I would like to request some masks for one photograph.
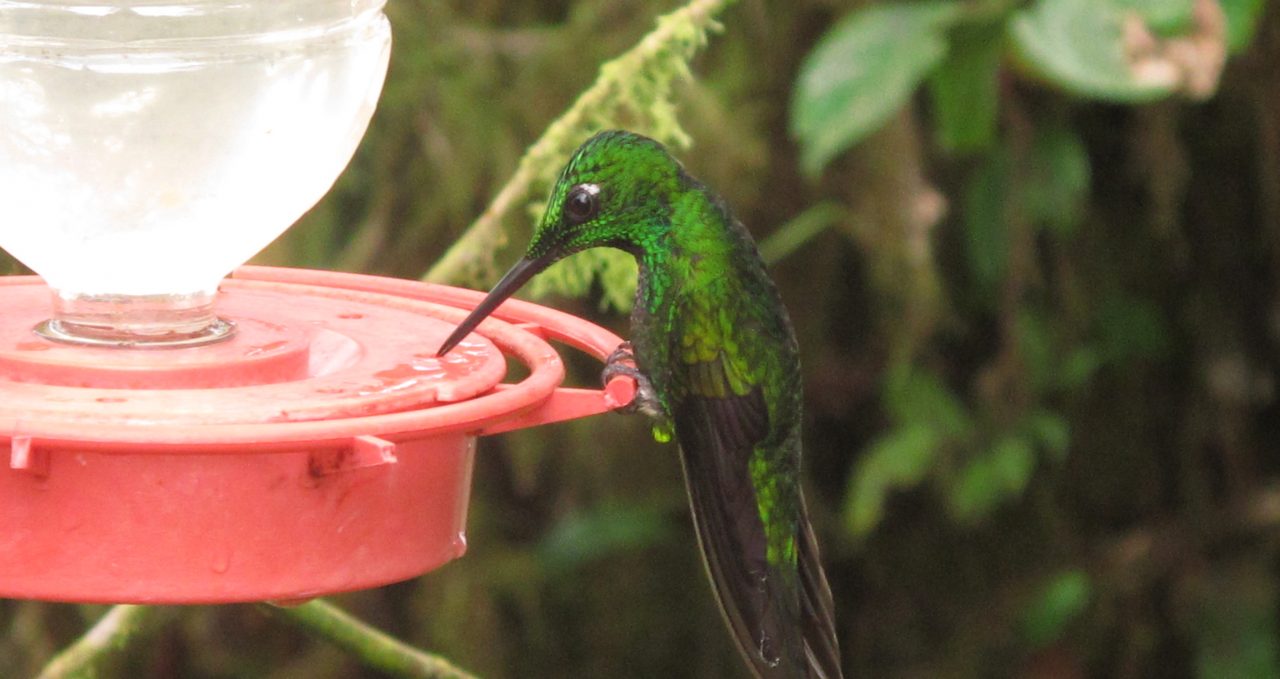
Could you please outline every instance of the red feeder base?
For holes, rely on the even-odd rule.
[[[416,576],[461,555],[465,549],[465,520],[476,436],[604,412],[630,401],[636,387],[630,379],[616,379],[603,391],[562,388],[563,364],[545,339],[559,340],[602,359],[620,343],[619,337],[573,316],[513,300],[448,356],[436,359],[434,350],[483,293],[395,279],[304,270],[246,267],[225,282],[218,312],[239,326],[235,339],[192,349],[118,350],[64,346],[38,338],[30,329],[47,316],[49,290],[34,276],[0,280],[0,428],[10,443],[9,465],[0,468],[0,597],[92,602],[197,603],[300,599],[380,585]],[[528,365],[531,374],[516,384],[502,384],[508,355]]]

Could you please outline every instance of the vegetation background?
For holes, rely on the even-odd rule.
[[[721,24],[682,74],[683,53],[627,78],[606,105],[556,133],[561,154],[600,126],[628,126],[672,142],[692,172],[719,190],[760,241],[798,328],[806,374],[806,486],[825,551],[848,675],[880,677],[1280,677],[1280,424],[1276,383],[1280,346],[1280,9],[1264,0],[1001,0],[886,2],[741,0],[717,15]],[[483,440],[477,457],[467,557],[414,581],[335,598],[348,611],[484,677],[744,677],[698,560],[674,447],[653,442],[643,420],[611,416]],[[534,141],[600,76],[600,65],[632,48],[677,1],[393,0],[388,7],[396,40],[386,91],[360,152],[330,196],[256,261],[420,278],[492,203]],[[184,609],[131,651],[118,677],[382,677],[250,606]],[[0,676],[29,676],[103,611],[102,607],[0,602]],[[539,288],[545,302],[584,315],[625,335],[629,271],[620,260],[587,256],[549,276]],[[498,216],[506,245],[463,252],[464,265],[434,270],[431,277],[483,289],[515,258],[560,155]],[[601,366],[577,356],[571,380],[593,385]]]

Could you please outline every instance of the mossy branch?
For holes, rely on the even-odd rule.
[[[689,139],[677,123],[670,94],[673,81],[688,75],[688,62],[706,42],[707,33],[719,27],[715,17],[735,0],[694,0],[687,5],[658,19],[657,27],[624,54],[602,65],[597,78],[524,154],[516,170],[483,213],[424,276],[423,280],[440,283],[484,285],[497,278],[492,254],[508,242],[504,220],[517,208],[528,205],[535,191],[547,191],[571,152],[592,133],[610,127],[628,127],[677,146],[686,147]]]
[[[394,675],[416,679],[475,679],[474,676],[455,666],[447,659],[406,644],[348,614],[324,600],[316,599],[300,605],[287,607],[263,604],[263,609],[290,620],[319,637],[354,655],[369,667]]]

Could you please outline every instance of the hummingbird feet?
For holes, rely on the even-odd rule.
[[[660,417],[662,412],[656,393],[649,379],[636,365],[632,343],[624,340],[608,357],[602,375],[602,383],[606,384],[615,377],[620,376],[630,377],[636,381],[637,389],[634,397],[630,403],[615,411],[626,414],[640,413],[654,417]]]

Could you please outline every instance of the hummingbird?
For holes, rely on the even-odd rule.
[[[525,253],[438,349],[443,356],[533,276],[570,254],[594,247],[616,247],[636,257],[639,277],[631,321],[632,337],[607,359],[603,378],[626,374],[637,380],[637,396],[626,409],[651,416],[658,441],[677,440],[698,541],[721,612],[748,667],[761,679],[838,679],[842,677],[831,595],[800,485],[802,399],[798,346],[789,316],[750,235],[721,198],[687,172],[660,142],[631,132],[614,130],[597,133],[576,150],[559,176]]]

